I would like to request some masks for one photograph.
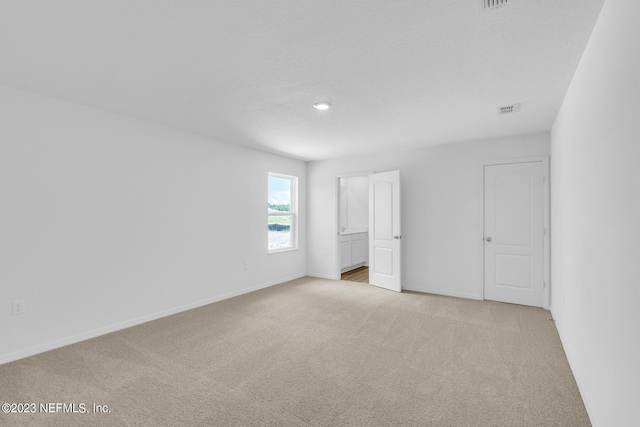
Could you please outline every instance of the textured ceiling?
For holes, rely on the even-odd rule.
[[[21,88],[159,123],[217,139],[308,160],[412,148],[456,141],[549,131],[604,0],[514,0],[498,10],[478,13],[477,0],[100,0],[0,0],[0,84]],[[522,102],[522,112],[498,117],[496,106]],[[313,109],[312,103],[329,100],[334,108],[324,112]]]

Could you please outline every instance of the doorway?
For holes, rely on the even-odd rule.
[[[483,267],[483,285],[484,299],[531,306],[548,308],[549,303],[548,270],[548,179],[548,167],[546,159],[531,161],[517,161],[483,165]]]
[[[400,170],[386,172],[338,176],[336,184],[336,202],[337,210],[336,225],[337,267],[336,280],[341,280],[343,273],[359,269],[360,280],[369,284],[398,292],[402,291],[401,278],[400,188]],[[364,275],[368,275],[368,280],[364,281]]]
[[[337,222],[339,271],[337,277],[341,280],[369,283],[368,272],[369,268],[368,237],[369,205],[368,185],[370,172],[356,173],[337,177],[337,201],[338,211]]]

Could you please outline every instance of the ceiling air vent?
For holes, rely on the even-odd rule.
[[[485,11],[499,8],[508,4],[512,1],[510,0],[478,0],[478,4],[480,12],[481,11]]]
[[[517,104],[513,104],[497,107],[497,111],[498,115],[503,115],[510,114],[515,112],[519,112],[521,108],[521,104],[519,103]]]

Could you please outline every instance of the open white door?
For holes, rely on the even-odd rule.
[[[401,292],[401,243],[400,212],[400,175],[399,170],[369,175],[369,284],[398,292]]]

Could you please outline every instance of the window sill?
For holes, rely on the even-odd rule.
[[[271,254],[284,252],[295,251],[299,249],[296,247],[289,247],[287,248],[282,248],[270,250],[268,250],[268,254]]]

